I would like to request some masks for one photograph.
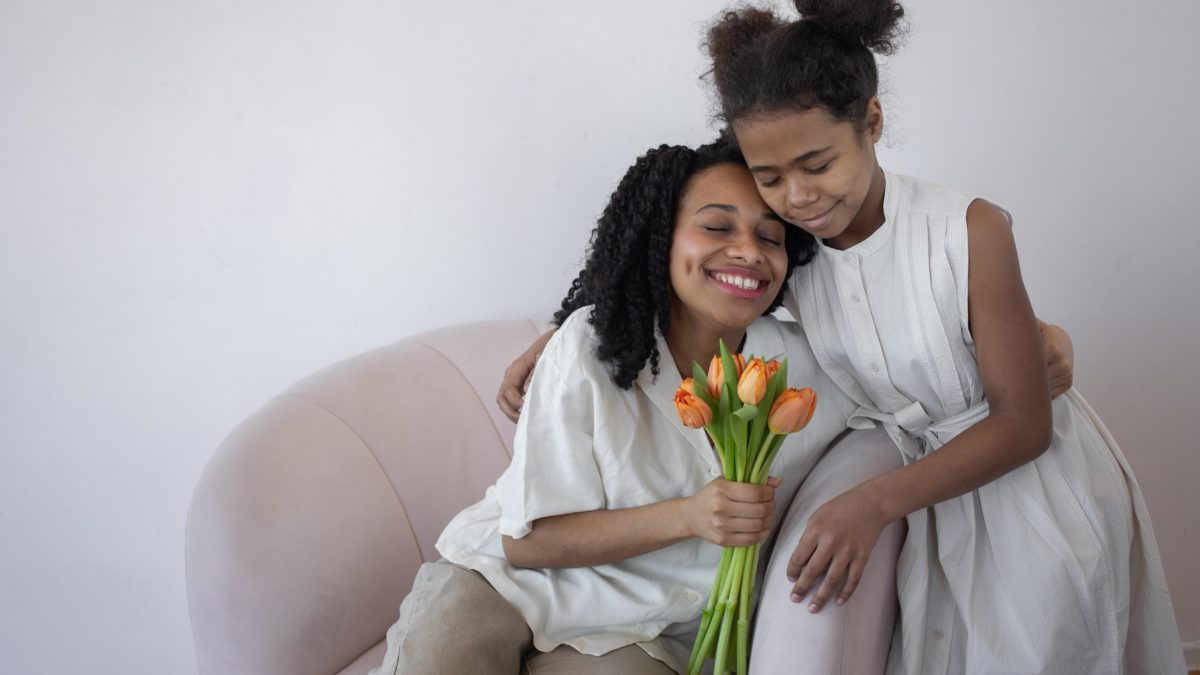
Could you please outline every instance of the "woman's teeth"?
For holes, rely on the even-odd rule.
[[[715,273],[714,277],[725,283],[747,290],[757,290],[764,282],[744,277],[720,273]]]

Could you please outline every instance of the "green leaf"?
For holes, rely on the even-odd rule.
[[[693,362],[693,379],[695,384],[696,394],[710,406],[710,410],[717,411],[717,404],[707,392],[707,375],[697,362]]]
[[[749,422],[760,416],[758,407],[746,405],[734,412],[733,415],[746,422]]]
[[[723,366],[725,382],[726,387],[732,392],[736,393],[738,382],[738,375],[733,358],[722,339],[719,343],[720,354]],[[735,410],[740,407],[740,400],[734,396],[731,404]]]

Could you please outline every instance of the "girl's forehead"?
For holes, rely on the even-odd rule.
[[[753,115],[734,121],[732,128],[741,148],[753,167],[754,157],[769,156],[784,156],[789,159],[833,145],[854,139],[855,127],[851,122],[835,118],[821,107],[798,111],[783,111]]]

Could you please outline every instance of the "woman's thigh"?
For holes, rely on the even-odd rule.
[[[801,485],[785,515],[763,579],[752,644],[751,673],[883,673],[897,613],[895,564],[904,536],[903,520],[884,529],[872,552],[858,589],[845,605],[830,603],[816,615],[807,611],[807,602],[793,603],[790,599],[792,584],[786,577],[786,564],[811,515],[826,502],[869,479],[902,466],[901,455],[889,437],[880,429],[850,432],[828,450]]]
[[[442,675],[448,673],[515,675],[520,671],[523,653],[531,649],[532,634],[520,613],[477,572],[445,561],[422,564],[412,589],[401,605],[399,619],[387,632],[387,648],[384,663],[370,675]]]
[[[636,645],[630,645],[599,656],[584,655],[569,646],[563,645],[547,653],[531,652],[526,664],[528,675],[674,675],[675,671],[662,662],[652,657]]]

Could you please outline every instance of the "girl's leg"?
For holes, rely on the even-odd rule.
[[[551,651],[544,653],[534,651],[530,653],[526,666],[530,675],[675,675],[675,671],[662,662],[652,657],[636,645],[630,645],[599,656],[584,655],[565,644]]]
[[[830,447],[801,485],[784,518],[763,579],[751,648],[750,673],[761,675],[780,673],[811,674],[847,673],[868,675],[884,672],[898,607],[895,582],[896,559],[905,535],[902,520],[884,529],[872,552],[858,589],[844,606],[830,601],[817,615],[807,612],[808,598],[797,604],[789,600],[793,584],[786,577],[786,564],[812,513],[826,502],[866,480],[902,466],[901,455],[889,437],[880,429],[851,432]]]
[[[532,635],[521,614],[478,573],[445,561],[422,564],[415,579],[413,588],[401,605],[399,620],[387,632],[388,647],[383,664],[369,675],[442,675],[453,673],[516,675],[520,671],[523,654],[531,648]]]

